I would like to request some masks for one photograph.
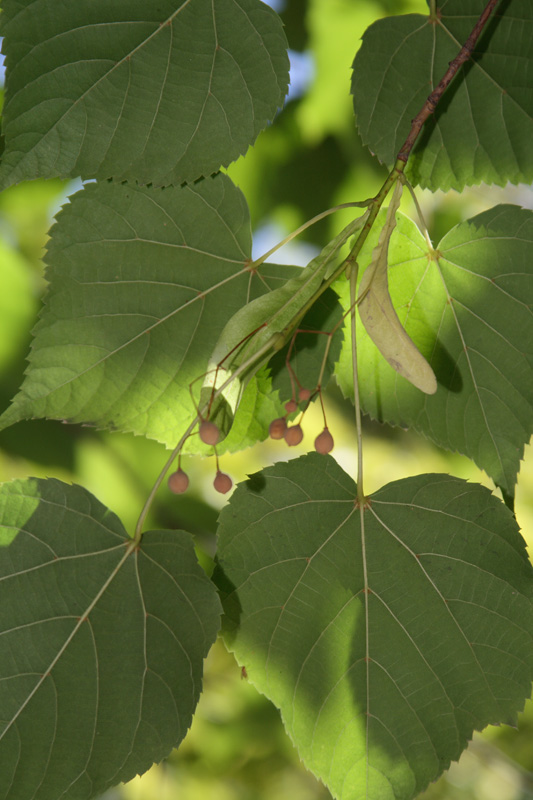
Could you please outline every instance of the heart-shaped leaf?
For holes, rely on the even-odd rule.
[[[85,490],[53,480],[30,479],[3,485],[0,492],[0,751],[1,797],[21,800],[93,797],[118,782],[129,780],[166,756],[186,735],[201,691],[203,660],[217,635],[221,608],[214,588],[197,563],[191,537],[184,532],[158,531],[146,533],[140,546],[135,549],[118,519]]]
[[[533,244],[533,212],[508,205],[496,207],[454,227],[432,252],[416,225],[401,213],[390,243],[388,280],[392,300],[405,329],[431,365],[438,380],[437,393],[429,397],[413,387],[386,363],[359,323],[357,328],[361,399],[364,410],[374,418],[396,425],[412,426],[441,446],[467,455],[512,496],[524,448],[533,433],[533,275],[531,248]],[[353,398],[351,334],[347,329],[337,373],[344,394]],[[367,268],[378,233],[373,231],[359,259],[362,269]],[[349,307],[349,288],[344,281],[336,284],[345,308]]]
[[[226,176],[220,175],[188,186],[159,189],[109,183],[89,184],[62,209],[52,230],[47,255],[49,288],[41,318],[36,327],[27,376],[11,407],[4,413],[0,426],[5,427],[23,418],[46,417],[133,431],[174,446],[197,413],[189,387],[192,382],[197,401],[210,353],[229,318],[250,300],[278,286],[301,270],[267,264],[254,274],[247,268],[252,245],[248,210],[242,195]],[[249,410],[257,406],[257,387],[251,387],[246,401]]]
[[[530,183],[533,178],[533,94],[530,75],[533,69],[533,4],[528,0],[498,4],[495,14],[478,41],[471,59],[456,78],[439,103],[434,115],[427,121],[409,160],[407,172],[411,181],[432,190],[453,188],[460,190],[466,185],[484,183]],[[410,130],[411,121],[420,110],[469,36],[485,5],[479,0],[439,0],[436,18],[417,15],[395,16],[380,20],[368,28],[354,62],[352,88],[358,128],[364,143],[386,164],[392,164]]]
[[[279,707],[286,727],[307,767],[321,778],[335,797],[345,800],[409,800],[459,756],[473,732],[491,723],[512,722],[530,693],[533,668],[533,637],[532,570],[516,522],[507,508],[486,489],[446,475],[423,475],[391,483],[368,498],[366,508],[357,506],[355,484],[329,456],[311,455],[261,471],[239,486],[220,518],[218,583],[223,595],[225,642],[246,669],[250,681]]]
[[[282,104],[288,81],[287,45],[281,21],[272,9],[257,0],[161,0],[155,4],[139,0],[81,0],[38,0],[28,3],[6,0],[2,7],[3,52],[6,56],[6,103],[4,109],[5,152],[0,173],[0,187],[34,177],[71,176],[129,179],[157,185],[186,182],[211,173],[243,154]]]

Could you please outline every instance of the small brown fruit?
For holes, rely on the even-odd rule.
[[[215,477],[214,482],[214,487],[216,491],[220,493],[225,494],[230,491],[233,485],[232,478],[231,480],[230,476],[218,470]]]
[[[285,418],[281,417],[273,420],[270,424],[269,429],[269,437],[275,440],[279,440],[283,438],[287,425]]]
[[[299,391],[299,398],[300,402],[308,402],[311,397],[311,392],[309,389],[305,388],[301,388]]]
[[[288,413],[292,413],[297,410],[297,404],[295,400],[291,400],[285,403],[285,409]]]
[[[332,436],[327,427],[316,437],[314,444],[316,452],[322,454],[326,454],[330,453],[334,446],[334,441]]]
[[[216,424],[208,420],[203,420],[200,425],[199,430],[200,439],[206,444],[214,446],[218,443],[220,436],[219,430]]]
[[[303,437],[303,433],[302,429],[300,425],[295,425],[287,428],[284,434],[284,438],[286,442],[289,446],[295,446],[301,443]]]
[[[170,475],[168,479],[168,486],[171,491],[176,494],[180,494],[185,492],[189,485],[189,479],[186,473],[180,468]]]

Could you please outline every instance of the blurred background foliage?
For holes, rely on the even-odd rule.
[[[247,154],[227,170],[245,194],[251,210],[255,255],[259,255],[295,228],[327,207],[375,195],[387,173],[362,146],[355,128],[350,91],[351,64],[366,26],[384,15],[427,12],[425,0],[270,0],[283,19],[291,50],[291,90],[284,108]],[[232,657],[217,643],[207,659],[203,695],[191,730],[180,750],[137,780],[109,792],[106,800],[211,800],[325,800],[330,794],[302,767],[274,709],[243,677]],[[23,422],[0,434],[0,481],[30,475],[55,477],[83,485],[120,516],[129,532],[167,455],[161,445],[136,437],[47,421]],[[81,182],[34,181],[11,188],[0,195],[0,410],[5,409],[21,382],[32,328],[45,285],[42,258],[52,218]],[[519,729],[492,727],[476,737],[457,765],[424,793],[425,800],[520,800],[533,797],[533,706],[530,702],[521,716]],[[369,492],[394,479],[423,472],[444,472],[491,485],[468,459],[441,451],[408,431],[390,429],[365,421],[365,478]],[[189,459],[185,466],[191,478],[191,490],[179,498],[161,488],[149,519],[152,527],[190,530],[196,537],[200,560],[209,572],[214,554],[217,512],[225,500],[212,489],[213,459]],[[480,185],[460,195],[420,192],[419,197],[434,243],[455,223],[500,202],[513,202],[533,209],[533,195],[529,187],[488,188]],[[353,475],[356,460],[353,409],[333,386],[326,396],[327,422],[336,440],[335,457]],[[276,260],[304,264],[350,220],[349,211],[341,211],[309,229],[302,240],[285,247]],[[284,444],[267,442],[235,456],[224,456],[221,467],[237,481],[271,462],[290,457]],[[517,515],[529,544],[533,542],[533,455],[528,447],[517,490]],[[313,405],[306,415],[303,445],[290,451],[291,458],[310,448],[323,423],[320,409]],[[411,200],[406,197],[404,211],[414,213]]]

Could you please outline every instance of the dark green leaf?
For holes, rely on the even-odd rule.
[[[512,722],[530,692],[533,667],[532,570],[514,516],[486,489],[446,475],[423,475],[389,484],[370,497],[364,511],[357,506],[355,484],[330,457],[314,454],[261,471],[239,486],[221,516],[217,581],[223,594],[225,642],[246,668],[249,680],[280,708],[285,725],[306,765],[324,781],[335,797],[350,800],[409,800],[439,775],[462,752],[474,730],[496,722]]]
[[[496,207],[452,228],[431,255],[424,237],[412,222],[400,214],[389,252],[389,286],[394,305],[410,337],[429,361],[437,377],[438,389],[434,396],[423,395],[400,376],[384,361],[360,324],[357,329],[361,400],[364,410],[374,418],[397,425],[412,426],[441,446],[467,455],[512,496],[524,448],[533,433],[533,271],[531,256],[533,241],[533,212],[508,205]],[[351,334],[347,330],[337,374],[345,395],[353,397],[351,358]],[[362,268],[367,266],[379,232],[374,230],[359,260]],[[349,286],[337,283],[344,307],[349,308]]]
[[[0,751],[1,797],[23,799],[91,798],[111,786],[145,771],[181,741],[188,730],[201,689],[203,660],[215,638],[219,625],[220,606],[214,588],[197,563],[191,537],[184,532],[158,531],[146,533],[139,548],[134,549],[119,520],[85,490],[53,480],[30,479],[3,485],[0,495],[0,702],[1,714]]]
[[[252,247],[248,211],[242,195],[226,177],[221,175],[187,186],[158,189],[108,183],[87,185],[60,213],[52,231],[47,255],[49,288],[41,318],[36,328],[28,372],[20,391],[2,419],[3,428],[23,418],[48,417],[132,431],[174,446],[197,413],[189,389],[191,383],[197,401],[208,359],[225,324],[244,304],[295,274],[295,269],[266,265],[253,275],[247,266]]]
[[[158,185],[188,181],[212,173],[243,154],[282,103],[287,88],[288,64],[285,38],[279,16],[258,0],[161,0],[156,4],[138,0],[36,0],[22,4],[16,0],[3,2],[2,27],[7,68],[4,128],[6,147],[0,175],[2,188],[21,180],[35,177],[70,176],[129,179]]]
[[[531,77],[533,70],[533,4],[528,0],[498,4],[495,15],[477,43],[472,60],[456,76],[440,102],[434,115],[427,121],[409,162],[407,172],[411,181],[433,190],[454,188],[460,191],[464,186],[480,183],[532,182],[533,176],[533,93]],[[439,0],[437,21],[418,15],[391,17],[377,21],[365,33],[362,46],[355,59],[352,86],[358,128],[364,143],[386,164],[392,164],[410,130],[411,123],[466,41],[485,5],[481,0]]]

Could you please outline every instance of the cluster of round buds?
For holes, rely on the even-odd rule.
[[[270,424],[269,429],[269,435],[271,439],[276,440],[284,439],[288,446],[296,446],[302,442],[304,434],[300,424],[290,425],[287,422],[287,416],[297,410],[298,404],[294,398],[285,403],[286,416],[274,419]],[[316,452],[323,454],[327,454],[331,452],[334,446],[334,440],[326,424],[324,429],[316,438],[314,444]],[[308,402],[311,397],[311,391],[304,388],[300,388],[299,393],[299,398],[300,402]]]
[[[220,439],[220,432],[218,426],[213,422],[209,420],[202,420],[199,427],[199,435],[202,442],[206,444],[214,447]],[[168,486],[171,491],[176,494],[182,494],[188,489],[189,483],[189,479],[187,475],[180,466],[176,471],[171,474],[168,479]],[[220,471],[217,465],[217,471],[213,483],[215,490],[221,494],[225,494],[229,492],[233,486],[233,482],[230,476]]]
[[[271,439],[278,440],[284,439],[289,446],[296,446],[303,440],[303,432],[300,425],[288,426],[286,417],[275,418],[270,424],[269,429],[269,435]],[[285,403],[285,408],[287,415],[295,412],[298,408],[298,404],[294,398]],[[311,395],[310,390],[301,389],[299,396],[300,400],[308,400]]]
[[[175,494],[181,494],[188,490],[189,483],[189,478],[181,467],[171,474],[168,479],[168,488]],[[213,484],[216,491],[222,494],[226,494],[231,490],[233,483],[231,477],[227,474],[217,470]]]
[[[284,439],[288,446],[297,446],[302,442],[304,434],[300,424],[288,425],[287,416],[297,410],[298,404],[294,398],[285,403],[286,416],[275,419],[270,423],[269,430],[270,439],[277,440]],[[202,442],[215,448],[220,439],[220,432],[217,425],[211,421],[204,418],[199,425],[199,435]],[[189,478],[180,466],[176,471],[171,474],[168,479],[169,489],[176,494],[183,494],[189,488]],[[334,440],[326,424],[323,431],[315,438],[314,447],[319,454],[327,454],[331,452],[334,446]],[[217,463],[217,469],[213,484],[216,491],[222,494],[228,493],[234,484],[230,476],[220,470]],[[310,389],[300,388],[299,393],[299,401],[305,403],[309,401],[311,397]]]
[[[292,426],[287,425],[286,418],[282,417],[274,419],[270,424],[269,429],[269,435],[271,439],[276,440],[284,439],[289,446],[294,446],[299,444],[303,438],[303,432],[301,427],[299,424]]]

